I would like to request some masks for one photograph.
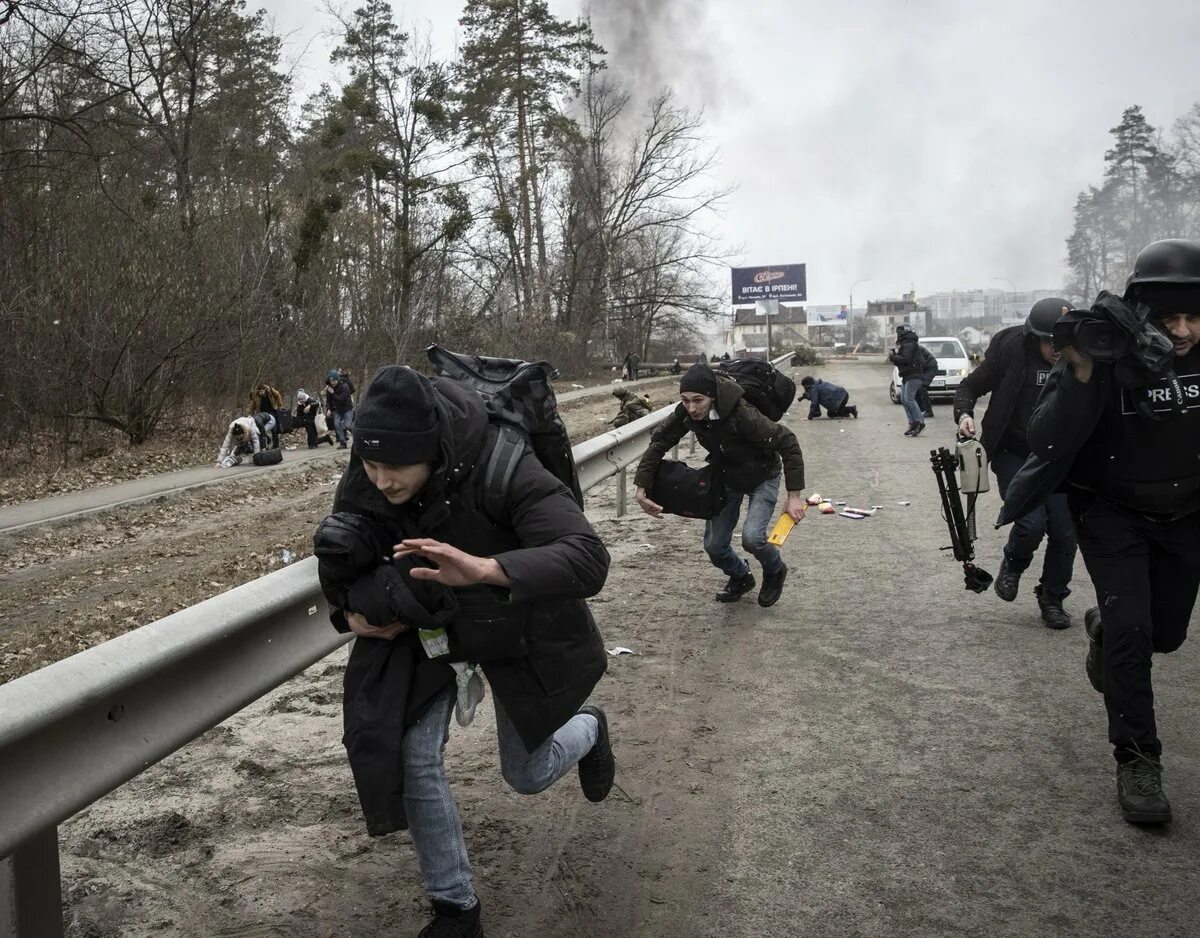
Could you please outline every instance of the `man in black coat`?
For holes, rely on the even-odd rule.
[[[733,550],[732,539],[744,499],[748,500],[740,545],[762,565],[763,581],[757,600],[759,606],[769,607],[780,599],[788,570],[777,547],[766,542],[778,499],[781,470],[788,490],[784,509],[796,521],[803,519],[805,474],[803,454],[792,430],[768,418],[744,398],[744,389],[730,376],[713,370],[708,364],[696,363],[680,380],[680,403],[668,420],[655,431],[635,473],[636,497],[644,512],[658,518],[664,509],[649,498],[662,458],[689,432],[693,432],[721,476],[729,496],[724,511],[705,522],[704,547],[712,563],[728,577],[726,584],[715,596],[717,602],[735,602],[757,585],[748,563]]]
[[[442,762],[450,715],[458,706],[472,711],[468,663],[480,661],[494,695],[501,770],[510,787],[527,794],[542,791],[576,766],[586,798],[602,802],[613,784],[614,764],[604,711],[584,704],[607,666],[604,645],[584,599],[602,589],[609,565],[608,553],[568,489],[545,468],[521,438],[490,423],[479,394],[448,379],[431,380],[404,366],[385,366],[376,375],[359,403],[351,459],[340,483],[334,507],[379,526],[395,544],[382,595],[358,581],[347,590],[321,576],[327,595],[350,597],[331,614],[336,628],[357,634],[345,678],[345,741],[370,833],[382,834],[408,826],[435,916],[421,936],[483,934],[460,822]],[[401,595],[414,597],[445,629],[420,630],[389,613],[388,601]]]
[[[1054,368],[1027,430],[1032,457],[1011,484],[1001,521],[1017,516],[1049,488],[1065,481],[1080,548],[1099,603],[1084,615],[1090,644],[1085,663],[1088,679],[1104,697],[1109,734],[1117,764],[1117,796],[1124,818],[1131,823],[1160,824],[1172,820],[1171,807],[1162,789],[1162,745],[1158,737],[1151,680],[1152,654],[1174,652],[1184,642],[1200,584],[1200,241],[1168,240],[1149,244],[1137,257],[1121,304],[1149,310],[1148,331],[1140,333],[1139,354],[1115,362],[1096,359],[1070,344],[1063,349],[1064,360]],[[1167,373],[1137,363],[1147,355],[1160,355],[1171,368]],[[1108,311],[1120,300],[1102,295],[1093,310]]]
[[[954,397],[954,413],[961,436],[974,437],[978,433],[973,409],[979,397],[990,393],[992,397],[982,423],[982,442],[996,476],[1001,497],[1005,497],[1011,482],[1030,454],[1027,428],[1039,395],[1059,354],[1052,346],[1051,329],[1069,302],[1058,297],[1041,299],[1033,305],[1024,325],[1001,330],[991,341],[982,364],[962,381]],[[1040,582],[1035,591],[1044,624],[1053,629],[1069,628],[1072,619],[1064,610],[1076,554],[1076,538],[1065,493],[1052,493],[1015,523],[1004,548],[1004,557],[993,588],[1002,601],[1012,602],[1018,595],[1019,581],[1045,536],[1047,543]]]
[[[889,361],[897,367],[898,377],[901,383],[899,390],[901,402],[908,418],[908,427],[905,436],[918,436],[925,429],[924,414],[917,400],[918,392],[922,386],[922,377],[924,370],[924,361],[920,353],[919,338],[913,330],[903,324],[897,327],[897,345],[889,355]]]

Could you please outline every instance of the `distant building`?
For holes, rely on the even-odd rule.
[[[1004,322],[1024,321],[1032,305],[1042,298],[1061,295],[1061,290],[1035,290],[1014,292],[992,289],[977,289],[934,293],[920,298],[919,302],[929,308],[932,319],[947,323],[953,332],[957,331],[958,324],[973,320],[999,325]]]
[[[767,349],[767,332],[766,317],[758,307],[750,308],[735,308],[733,323],[729,335],[729,346],[736,351],[745,350],[752,353],[765,353]],[[785,347],[808,342],[807,312],[803,306],[780,303],[778,314],[771,316],[772,341],[776,348]]]
[[[888,299],[868,302],[866,314],[868,335],[873,335],[887,342],[894,338],[897,326],[903,324],[909,326],[920,334],[928,335],[931,325],[930,309],[916,301],[914,293],[905,293],[900,300]]]

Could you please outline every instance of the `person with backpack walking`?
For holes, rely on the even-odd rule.
[[[352,428],[354,418],[353,385],[348,377],[335,368],[328,371],[325,386],[326,414],[333,422],[339,449],[347,449],[347,431]]]
[[[740,544],[762,565],[763,583],[756,602],[766,608],[779,601],[788,569],[778,549],[766,541],[778,498],[781,468],[787,491],[785,510],[796,521],[802,520],[806,504],[802,493],[805,483],[803,454],[792,430],[768,418],[746,398],[746,390],[730,375],[698,362],[683,375],[680,382],[680,403],[667,421],[656,430],[635,474],[636,498],[642,509],[653,517],[661,517],[662,507],[648,497],[663,457],[690,431],[707,451],[726,488],[728,500],[721,513],[705,522],[704,547],[712,563],[728,577],[727,583],[714,597],[720,603],[734,602],[755,587],[756,581],[747,562],[732,549],[732,538],[744,500],[749,500]]]
[[[603,802],[614,783],[615,766],[605,711],[586,702],[606,668],[607,654],[585,599],[601,591],[610,557],[569,488],[546,468],[518,432],[491,422],[479,392],[451,378],[429,379],[408,367],[390,364],[377,372],[360,402],[350,461],[339,483],[333,509],[313,537],[319,572],[335,628],[356,633],[344,681],[344,740],[369,832],[376,836],[408,828],[434,916],[420,934],[424,938],[475,938],[484,934],[461,824],[443,762],[451,713],[465,726],[483,694],[475,662],[493,689],[502,776],[520,794],[540,793],[573,769],[588,801]]]
[[[922,375],[925,369],[917,334],[906,325],[899,325],[897,329],[897,345],[888,356],[888,360],[897,367],[898,375],[902,385],[900,392],[901,403],[907,415],[909,425],[904,435],[916,437],[925,429],[924,414],[917,400],[918,392],[922,385]]]
[[[847,417],[857,419],[858,415],[857,407],[849,404],[849,392],[844,388],[822,379],[816,379],[811,376],[806,376],[800,381],[804,391],[800,399],[811,401],[807,420],[819,419],[823,406],[829,419],[843,419]]]
[[[1028,428],[1040,394],[1061,354],[1052,346],[1052,328],[1069,301],[1054,297],[1039,300],[1032,306],[1024,324],[999,331],[991,342],[982,364],[961,382],[954,397],[954,413],[960,436],[974,438],[978,431],[973,409],[980,396],[993,394],[982,420],[981,441],[997,479],[1000,496],[1003,500],[1013,479],[1030,455]],[[1017,598],[1021,575],[1028,569],[1043,538],[1047,540],[1040,581],[1034,590],[1044,624],[1051,629],[1067,629],[1073,621],[1062,605],[1069,594],[1077,544],[1066,493],[1052,493],[1015,523],[1003,550],[1003,559],[993,587],[998,598],[1011,603]]]

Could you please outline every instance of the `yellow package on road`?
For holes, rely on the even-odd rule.
[[[777,546],[782,546],[796,523],[788,513],[784,512],[773,527],[767,539],[768,543]]]

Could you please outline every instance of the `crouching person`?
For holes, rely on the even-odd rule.
[[[241,463],[243,455],[252,455],[265,448],[265,438],[259,425],[253,417],[240,417],[231,422],[218,452],[216,464],[217,468],[230,468]]]
[[[732,538],[745,498],[749,501],[740,544],[763,566],[763,584],[757,599],[759,606],[769,607],[779,600],[788,570],[777,547],[766,543],[779,492],[781,463],[787,490],[786,510],[797,522],[804,516],[804,464],[801,449],[791,430],[767,418],[744,398],[743,388],[730,376],[714,371],[708,364],[696,363],[680,378],[680,404],[671,416],[655,433],[637,468],[635,479],[637,503],[650,515],[660,517],[663,509],[648,497],[663,457],[689,432],[694,432],[699,443],[709,452],[709,460],[720,473],[729,497],[724,511],[705,523],[704,547],[712,563],[730,579],[714,598],[719,602],[735,602],[757,585],[748,563],[732,549]]]
[[[369,834],[408,828],[434,915],[420,936],[480,936],[484,934],[461,824],[443,763],[452,712],[465,725],[483,694],[476,661],[493,689],[502,777],[516,792],[538,793],[575,768],[585,797],[603,802],[614,781],[614,765],[605,713],[585,703],[606,668],[606,652],[584,599],[601,590],[609,567],[608,553],[568,489],[545,468],[521,438],[490,423],[478,393],[447,379],[428,379],[405,366],[383,367],[360,400],[350,462],[341,479],[332,513],[317,530],[315,546],[335,628],[356,633],[344,681],[344,739]]]
[[[843,419],[849,417],[857,419],[858,414],[857,407],[849,404],[849,393],[845,388],[819,378],[815,379],[811,376],[805,376],[800,383],[804,390],[800,400],[810,400],[810,407],[807,419],[812,420],[821,417],[821,408],[824,407],[830,419]]]

